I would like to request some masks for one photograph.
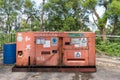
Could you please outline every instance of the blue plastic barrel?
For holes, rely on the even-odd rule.
[[[4,44],[3,49],[3,63],[6,64],[14,64],[16,61],[16,44],[14,43],[10,43],[12,44]]]

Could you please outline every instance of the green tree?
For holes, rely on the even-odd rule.
[[[111,33],[110,31],[111,34],[115,34],[119,27],[118,23],[119,24],[120,7],[120,1],[118,0],[81,0],[81,3],[84,8],[86,8],[91,11],[92,14],[96,16],[97,20],[97,23],[94,18],[94,21],[97,26],[99,30],[101,35],[103,35],[102,38],[103,41],[106,41],[106,29],[108,30],[107,28],[110,28],[110,27],[105,28],[107,27],[106,26],[106,24],[108,20],[111,21],[112,24],[111,29]],[[105,10],[105,11],[102,17],[99,16],[99,13],[96,12],[96,6],[104,6]]]
[[[97,4],[99,0],[84,0],[85,1],[81,0],[81,3],[83,7],[88,9],[88,11],[89,9],[92,14],[93,15],[95,15],[98,21],[97,22],[93,19],[95,23],[100,31],[101,35],[105,35],[103,36],[102,37],[102,38],[104,42],[106,38],[105,34],[106,35],[105,27],[107,20],[107,16],[105,15],[107,15],[105,11],[105,13],[102,18],[101,18],[97,12],[96,13],[96,9],[95,9]],[[104,4],[106,3],[105,0],[101,3],[103,3],[102,5],[107,9],[106,5],[108,4]],[[100,0],[101,1],[103,0]],[[93,18],[94,18],[95,17],[93,17]]]
[[[21,6],[23,2],[23,0],[1,0],[0,3],[0,13],[1,17],[5,17],[4,18],[2,21],[4,22],[5,30],[6,33],[10,33],[11,32],[13,27],[15,27],[15,24],[14,26],[16,19],[16,18],[20,9],[21,9]]]
[[[43,0],[42,3],[42,7],[40,19],[41,19],[40,31],[44,31],[44,23],[43,25],[44,21],[44,11],[43,7],[45,3],[45,0]]]
[[[112,0],[111,5],[110,3],[108,11],[110,16],[109,17],[112,28],[111,26],[111,33],[109,34],[113,35],[118,34],[120,33],[120,18],[119,20],[120,16],[120,4],[119,6],[120,2],[119,0]]]
[[[8,33],[12,32],[12,30],[18,31],[22,31],[23,28],[23,30],[23,31],[28,30],[34,31],[39,30],[38,27],[40,27],[40,8],[41,10],[40,6],[38,9],[35,5],[35,2],[30,0],[1,0],[0,3],[0,23],[1,21],[0,25],[1,24],[0,28],[1,26],[1,31],[4,32]],[[25,28],[26,27],[26,29],[22,27],[25,25],[22,25],[22,24],[25,20],[26,24]],[[27,28],[26,26],[27,26],[28,26]]]
[[[24,25],[21,24],[22,29],[25,29],[26,28],[26,30],[30,30],[30,31],[38,31],[40,26],[40,9],[39,8],[36,8],[35,3],[34,1],[31,1],[31,0],[25,0],[23,4],[23,12],[22,13],[23,15],[26,15],[26,17],[27,19],[24,19],[22,20],[22,24],[23,22],[26,22],[26,23],[24,23],[26,25],[25,28]],[[23,27],[24,27],[24,28]]]
[[[83,9],[80,3],[80,0],[48,0],[48,1],[44,6],[44,10],[46,14],[47,12],[47,19],[45,21],[45,29],[48,31],[77,31],[83,29],[86,27],[85,22],[86,21],[88,20],[86,16],[86,9]],[[82,28],[83,26],[84,28]],[[86,30],[88,30],[87,28]]]

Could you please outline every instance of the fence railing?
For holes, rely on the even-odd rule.
[[[3,49],[3,45],[6,43],[11,43],[16,41],[16,34],[10,33],[12,34],[0,34],[0,51],[4,50]]]
[[[111,42],[115,42],[120,43],[120,35],[106,35],[106,39]],[[105,35],[96,35],[96,39],[97,41],[98,39],[97,38],[100,38]]]

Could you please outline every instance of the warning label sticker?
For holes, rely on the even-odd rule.
[[[51,39],[52,45],[53,46],[57,46],[58,40],[58,38],[53,38]]]
[[[84,47],[87,46],[87,38],[81,38],[80,42],[80,46]]]
[[[74,44],[79,44],[80,42],[80,38],[71,38],[71,43]]]
[[[81,52],[75,52],[74,55],[75,58],[81,58]]]
[[[83,47],[87,46],[87,38],[71,38],[71,43],[74,44],[75,47]]]
[[[43,38],[37,38],[36,40],[36,44],[45,44],[45,39]]]
[[[21,42],[23,38],[21,37],[23,36],[18,36],[17,39],[17,41]]]
[[[21,42],[23,39],[22,34],[19,33],[17,39],[18,42]]]
[[[50,46],[50,41],[48,40],[46,40],[44,45],[42,46],[45,48],[49,48]]]

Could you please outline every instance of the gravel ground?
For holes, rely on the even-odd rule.
[[[107,62],[102,62],[100,63],[100,59],[98,62],[97,60],[97,72],[93,73],[71,73],[55,72],[12,72],[12,67],[15,65],[4,65],[3,62],[1,55],[0,58],[0,80],[120,80],[120,72],[119,68],[118,68],[111,66],[108,65],[104,66],[103,65],[104,64],[107,64]],[[116,65],[119,66],[120,66],[120,65]],[[103,63],[102,65],[101,64],[102,63]]]

